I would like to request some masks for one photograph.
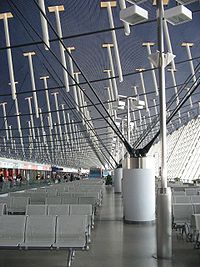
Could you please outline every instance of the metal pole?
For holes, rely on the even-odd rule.
[[[118,46],[116,34],[115,30],[112,30],[111,33],[112,33],[112,37],[114,46],[114,50],[116,62],[119,78],[119,81],[122,82],[123,80],[123,76],[122,72],[121,63],[120,59]],[[108,1],[107,6],[108,15],[109,19],[110,27],[112,28],[116,27],[114,25],[113,15],[112,14],[111,3],[109,2]]]
[[[158,37],[159,64],[158,68],[159,70],[159,86],[160,90],[159,94],[160,106],[160,128],[161,150],[161,187],[158,193],[157,202],[157,255],[158,258],[168,258],[168,259],[172,257],[172,234],[171,201],[171,193],[170,188],[167,188],[167,139],[166,116],[166,106],[165,83],[165,73],[164,50],[164,30],[163,26],[164,16],[164,9],[162,0],[157,0],[157,11],[158,19],[157,17]]]
[[[43,16],[42,12],[40,12],[40,16],[42,29],[43,38],[45,50],[49,50],[50,46],[49,38],[48,25],[46,18]],[[46,12],[44,0],[38,0],[38,2],[39,6],[45,15],[46,15]]]
[[[52,130],[53,124],[51,110],[50,102],[49,97],[48,87],[47,78],[48,80],[49,76],[44,76],[39,78],[41,79],[39,80],[43,80],[44,84],[45,92],[46,100],[47,104],[48,114],[50,122],[50,126]]]
[[[1,106],[2,104],[3,111],[4,121],[6,133],[6,140],[10,140],[9,139],[8,124],[6,110],[5,105],[8,103],[6,102],[2,102],[4,103],[0,103]]]
[[[69,92],[69,82],[68,75],[67,70],[66,72],[67,66],[65,56],[65,49],[60,41],[59,42],[59,46],[61,58],[61,62],[64,67],[63,70],[63,75],[64,81],[66,92]],[[49,7],[49,12],[55,12],[56,24],[57,31],[59,38],[62,38],[62,31],[60,17],[59,12],[64,11],[64,6],[52,6],[54,7]]]
[[[31,101],[32,97],[28,97],[24,99],[28,100],[28,103],[30,116],[32,129],[32,136],[34,140],[35,138],[35,133],[34,122],[32,110],[32,106]]]
[[[123,22],[124,29],[125,33],[126,36],[130,35],[130,28],[129,23],[125,22]],[[120,10],[126,9],[126,1],[124,0],[119,0],[120,9],[122,9]]]
[[[127,98],[127,139],[130,144],[130,101],[129,100],[131,99]]]
[[[14,75],[14,70],[12,56],[12,52],[10,48],[7,49],[7,54],[8,64],[10,80],[12,95],[12,99],[15,100],[16,98],[16,87]],[[5,14],[0,14],[0,19],[3,19],[4,25],[5,36],[6,42],[6,46],[9,47],[10,47],[11,43],[10,44],[10,39],[8,23],[8,18],[13,18],[12,13],[3,13]]]
[[[74,79],[75,79],[74,69],[73,62],[72,58],[68,55],[69,67],[71,75],[73,79],[72,78],[73,90],[74,100],[76,104],[76,109],[79,110],[78,100],[77,91],[77,90]],[[67,47],[69,53],[72,54],[72,51],[76,49],[73,47]]]
[[[36,118],[39,118],[38,105],[37,95],[36,91],[36,87],[34,73],[33,65],[32,56],[36,55],[35,54],[35,52],[30,52],[22,54],[26,57],[27,55],[28,59],[30,72],[31,79],[31,83],[33,92],[33,96],[35,109]]]

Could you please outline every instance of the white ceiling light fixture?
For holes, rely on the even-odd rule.
[[[140,4],[147,1],[148,0],[128,0],[126,1],[132,4]]]
[[[120,11],[120,20],[121,20],[128,23],[132,25],[136,25],[137,24],[148,20],[148,11],[136,5],[134,5]]]
[[[125,109],[125,105],[126,105],[125,101],[123,101],[119,100],[118,105],[118,109],[123,110]]]
[[[181,4],[184,5],[190,4],[195,2],[199,2],[199,0],[177,0],[175,1]]]
[[[167,21],[173,25],[178,25],[192,20],[192,13],[189,9],[182,5],[178,5],[178,6],[165,10],[164,15],[164,16]]]
[[[136,99],[134,98],[132,98],[131,107],[132,110],[137,109],[143,109],[145,106],[145,101]]]

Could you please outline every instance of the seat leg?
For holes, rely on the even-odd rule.
[[[73,254],[73,250],[71,248],[68,250],[67,263],[67,267],[71,267]]]

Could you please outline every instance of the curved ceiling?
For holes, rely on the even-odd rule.
[[[124,141],[128,137],[119,133],[126,129],[127,110],[113,109],[116,101],[110,101],[108,93],[110,86],[115,86],[115,79],[119,95],[130,97],[135,97],[146,101],[147,107],[139,111],[135,109],[131,111],[132,128],[131,133],[131,144],[136,148],[142,148],[150,141],[158,130],[159,124],[159,100],[153,80],[151,65],[148,59],[147,47],[141,45],[149,41],[156,44],[150,48],[153,54],[157,49],[157,38],[156,7],[149,1],[140,5],[149,12],[149,21],[131,27],[131,32],[130,36],[125,36],[123,25],[119,18],[119,3],[112,10],[124,81],[119,81],[116,61],[113,47],[111,50],[115,73],[110,74],[116,78],[108,79],[108,74],[103,70],[111,68],[108,49],[101,46],[105,44],[112,44],[113,40],[109,22],[107,9],[100,6],[100,0],[81,0],[55,1],[45,0],[46,12],[50,42],[50,50],[44,50],[40,11],[37,0],[22,1],[2,0],[0,4],[0,13],[11,12],[14,17],[8,19],[11,47],[10,49],[6,48],[5,25],[0,19],[0,70],[0,103],[8,103],[0,105],[0,148],[3,156],[48,163],[65,166],[88,167],[109,164],[111,167],[120,160],[116,155],[119,151],[123,151],[120,139]],[[191,22],[175,26],[168,24],[168,28],[173,52],[176,56],[175,61],[176,72],[166,71],[166,89],[168,116],[173,112],[192,88],[198,84],[199,77],[200,37],[199,33],[200,13],[198,2],[188,6],[193,12],[193,18]],[[168,130],[171,131],[183,124],[199,113],[199,89],[197,85],[195,91],[175,115],[169,124]],[[64,11],[59,12],[61,24],[63,45],[67,48],[72,46],[76,49],[71,51],[74,71],[81,73],[74,75],[71,71],[69,54],[65,51],[66,68],[69,72],[69,92],[66,91],[60,48],[61,44],[58,37],[55,12],[49,12],[48,7],[64,5]],[[16,109],[17,101],[12,99],[8,61],[11,50],[14,73],[13,79],[16,83],[16,92],[19,109],[19,115]],[[31,80],[30,62],[24,54],[30,52],[36,52],[28,59],[32,59],[35,84],[35,92]],[[44,86],[44,79],[39,78],[49,76],[47,80],[51,114],[49,113]],[[190,49],[193,60],[188,61],[187,48],[180,45],[184,42],[194,43]],[[83,105],[76,106],[74,91],[79,92]],[[40,118],[36,117],[35,96],[37,97]],[[30,101],[33,109],[33,117],[30,116],[30,109],[27,97],[32,97]],[[191,74],[191,62],[194,66],[195,76]],[[170,1],[170,5],[166,9],[176,5],[175,1]],[[170,49],[165,41],[165,52]],[[119,130],[113,122],[119,121]],[[158,85],[158,77],[157,70],[154,70]],[[6,110],[6,122],[3,110],[4,106]],[[142,138],[147,129],[151,130]],[[140,73],[136,69],[146,69]],[[19,126],[18,117],[21,123],[21,132]],[[56,96],[58,102],[58,112],[56,104]],[[50,121],[51,115],[53,123],[52,127]],[[52,93],[59,92],[55,97]],[[122,130],[122,120],[125,124]],[[121,139],[116,138],[117,133]]]

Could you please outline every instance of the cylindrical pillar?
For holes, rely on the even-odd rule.
[[[123,192],[124,214],[124,218],[125,222],[130,223],[153,223],[155,220],[155,175],[153,169],[123,169]]]
[[[169,188],[162,189],[162,188],[158,189],[157,200],[157,252],[157,257],[159,258],[163,258],[170,259],[172,256],[172,229],[171,231],[172,226],[172,222],[171,201],[171,188],[167,187]]]
[[[122,184],[121,182],[123,173],[123,169],[122,168],[118,168],[114,170],[114,192],[116,193],[120,193],[122,192],[122,188],[121,184]]]

